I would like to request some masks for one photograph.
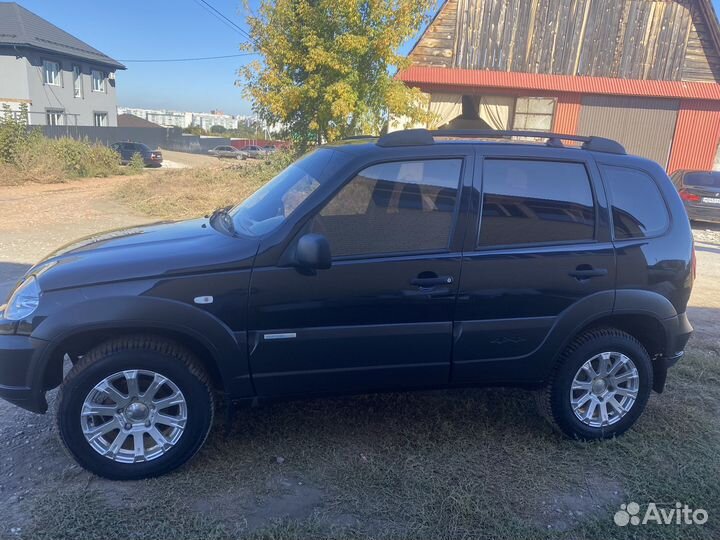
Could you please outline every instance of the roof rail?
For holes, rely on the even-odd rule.
[[[504,130],[441,130],[411,129],[402,131],[395,131],[379,138],[377,145],[383,147],[416,146],[435,144],[435,137],[464,138],[500,138],[517,137],[546,138],[548,146],[560,148],[565,147],[562,140],[581,142],[584,150],[616,154],[626,154],[625,148],[616,141],[602,137],[570,135],[545,132]]]

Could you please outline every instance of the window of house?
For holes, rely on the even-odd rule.
[[[713,170],[718,171],[720,171],[720,145],[719,145],[716,152],[713,168]]]
[[[487,159],[484,163],[482,186],[483,194],[482,215],[480,223],[479,246],[498,246],[576,242],[591,241],[594,237],[595,215],[593,197],[590,181],[584,165],[579,163],[522,160]]]
[[[513,128],[517,130],[542,131],[551,131],[555,104],[555,98],[535,97],[519,97],[516,101]]]
[[[103,112],[95,112],[94,115],[94,126],[97,127],[105,127],[108,125],[107,120],[107,113]]]
[[[73,73],[73,82],[74,98],[83,98],[81,71],[79,65],[73,65],[72,69]]]
[[[609,190],[611,201],[614,233],[615,239],[643,238],[662,233],[668,227],[669,219],[666,206],[655,181],[648,175],[642,171],[620,167],[601,165],[601,172]]]
[[[424,160],[384,163],[367,168],[350,181],[320,212],[312,221],[312,231],[327,236],[333,256],[352,256],[394,254],[443,250],[447,249],[452,231],[462,164],[460,159]]]
[[[60,64],[56,62],[44,60],[43,63],[43,82],[49,85],[60,86],[61,84]]]
[[[101,71],[97,70],[92,70],[91,77],[92,75],[92,88],[93,92],[105,92],[105,73]]]
[[[64,124],[64,111],[60,109],[54,110],[55,109],[50,109],[46,111],[46,124],[49,126],[60,126]]]

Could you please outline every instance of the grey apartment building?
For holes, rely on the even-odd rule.
[[[14,2],[0,2],[0,107],[5,106],[16,112],[24,104],[28,107],[30,125],[117,126],[116,71],[125,69],[125,66]]]

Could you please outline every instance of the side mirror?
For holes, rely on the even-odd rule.
[[[295,252],[295,264],[302,269],[309,270],[330,269],[332,262],[330,247],[328,240],[323,236],[319,234],[307,234],[299,238]]]

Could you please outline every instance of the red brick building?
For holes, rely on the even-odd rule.
[[[446,0],[409,55],[412,66],[398,74],[398,78],[430,95],[430,108],[437,120],[432,127],[552,130],[559,133],[606,136],[621,141],[629,151],[655,160],[670,170],[720,168],[720,24],[709,0]]]

